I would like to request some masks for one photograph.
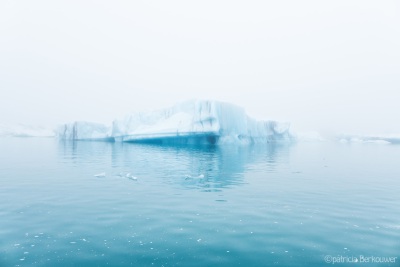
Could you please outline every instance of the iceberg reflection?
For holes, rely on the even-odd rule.
[[[107,177],[117,178],[127,176],[122,174],[128,173],[133,177],[137,177],[139,182],[158,181],[175,186],[205,190],[216,190],[246,183],[244,174],[247,170],[256,169],[262,164],[262,171],[273,172],[277,165],[287,162],[290,149],[290,145],[278,144],[270,144],[243,146],[171,146],[148,144],[116,143],[99,142],[61,141],[59,147],[61,157],[77,166],[96,163],[103,168],[98,168],[93,172],[107,172]]]

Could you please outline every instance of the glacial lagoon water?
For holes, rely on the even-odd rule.
[[[240,266],[332,266],[335,260],[335,266],[400,266],[400,145],[318,143],[300,143],[289,145],[226,146],[222,147],[209,146],[195,147],[146,145],[99,142],[60,142],[54,139],[28,138],[1,138],[0,143],[0,266]],[[364,262],[367,256],[371,262]]]

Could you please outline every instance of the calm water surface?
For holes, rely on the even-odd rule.
[[[395,263],[339,263],[334,266],[400,266],[400,145],[316,143],[302,143],[291,145],[268,145],[244,147],[177,147],[95,142],[61,142],[51,139],[1,138],[0,143],[0,266],[225,266],[333,266],[325,261],[327,256],[357,257],[361,256],[399,257]],[[104,173],[104,177],[93,176]]]

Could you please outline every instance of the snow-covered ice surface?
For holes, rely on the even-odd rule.
[[[289,131],[289,124],[272,121],[257,121],[249,117],[242,108],[232,104],[217,101],[195,100],[191,100],[176,105],[170,108],[162,109],[157,111],[132,114],[120,120],[115,120],[110,127],[98,124],[79,122],[64,125],[58,129],[58,137],[62,139],[73,140],[88,140],[99,139],[129,142],[135,142],[171,144],[203,144],[244,143],[267,142],[288,141],[292,140],[292,136]]]
[[[36,126],[20,124],[10,125],[4,125],[0,124],[0,136],[5,137],[53,137],[55,136],[55,132],[53,129],[41,126]]]

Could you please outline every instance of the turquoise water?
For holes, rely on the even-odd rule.
[[[270,145],[243,147],[191,147],[144,145],[97,142],[59,142],[53,139],[3,138],[0,143],[0,266],[272,266],[331,266],[326,257],[400,257],[400,145],[314,143],[287,145]],[[393,263],[363,263],[362,266],[399,266],[400,258]],[[355,263],[338,263],[339,266],[354,266]]]

